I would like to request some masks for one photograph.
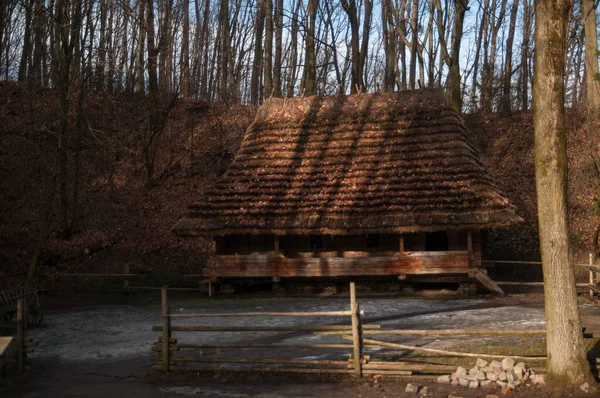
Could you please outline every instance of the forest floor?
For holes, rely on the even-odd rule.
[[[406,384],[411,383],[429,387],[428,397],[484,397],[488,394],[501,395],[499,389],[471,389],[439,384],[430,379],[361,378],[318,375],[305,376],[263,373],[205,372],[162,374],[152,370],[151,346],[160,333],[151,331],[152,325],[160,323],[160,307],[156,297],[125,305],[108,305],[49,311],[42,326],[30,331],[30,336],[40,344],[31,356],[31,370],[23,377],[12,377],[0,381],[0,397],[99,397],[114,396],[143,397],[170,397],[181,396],[242,398],[247,397],[286,398],[332,397],[399,398],[417,395],[405,393]],[[500,298],[485,296],[463,299],[358,298],[364,312],[364,323],[379,323],[384,328],[430,329],[463,328],[529,329],[545,327],[542,293],[513,294]],[[347,309],[347,297],[296,298],[232,297],[213,300],[198,298],[175,298],[169,303],[174,312],[307,311],[327,311]],[[447,337],[433,336],[385,336],[385,341],[459,351],[496,353],[502,355],[542,355],[544,347],[543,337],[517,341],[513,338],[497,338],[458,336]],[[182,342],[198,339],[207,344],[217,342],[288,343],[328,343],[340,338],[297,332],[264,332],[248,334],[243,332],[209,333],[200,332],[187,337],[183,333],[173,335]],[[250,321],[246,318],[203,318],[207,324],[243,326],[251,322],[255,325],[283,326],[301,323],[330,324],[334,322],[323,318],[261,318],[257,321]],[[277,356],[292,359],[346,359],[348,354],[326,353],[309,349],[277,350]],[[201,355],[208,358],[229,355],[240,357],[269,356],[263,349],[226,350],[203,349]],[[364,352],[374,358],[411,360],[417,358],[403,350],[369,349]],[[516,397],[546,397],[557,396],[539,386],[520,386],[507,396]],[[582,303],[583,324],[594,329],[600,328],[600,308]],[[471,367],[475,359],[463,358],[458,363]],[[186,319],[176,322],[183,325],[195,323]],[[428,357],[432,362],[441,358]]]

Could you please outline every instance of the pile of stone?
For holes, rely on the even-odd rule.
[[[527,369],[523,362],[515,364],[514,358],[505,358],[501,361],[496,361],[488,362],[482,359],[478,359],[474,367],[467,371],[464,367],[460,366],[450,375],[439,376],[437,380],[440,383],[452,384],[454,386],[461,386],[473,388],[484,387],[499,387],[513,389],[529,380],[533,384],[541,384],[545,383],[545,375],[536,375],[531,369]]]

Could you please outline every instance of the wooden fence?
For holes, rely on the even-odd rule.
[[[28,326],[28,307],[25,299],[17,299],[16,319],[17,318],[16,324],[1,324],[0,329],[6,329],[14,331],[8,337],[12,337],[11,346],[0,360],[0,374],[2,374],[5,366],[14,360],[14,366],[17,374],[22,374],[25,370],[29,368],[27,355],[34,352],[34,347],[39,344],[27,336]]]
[[[364,329],[378,328],[378,325],[362,325],[361,320],[362,313],[356,300],[355,285],[352,281],[350,285],[350,311],[300,312],[253,312],[229,313],[171,314],[169,311],[166,287],[162,289],[162,325],[153,327],[153,331],[162,331],[161,336],[152,348],[157,354],[155,368],[167,372],[171,370],[192,370],[201,369],[188,366],[188,363],[222,363],[276,365],[272,366],[235,368],[227,366],[228,370],[284,372],[311,373],[352,373],[362,377],[363,340],[360,332]],[[172,332],[224,332],[332,332],[340,336],[349,335],[350,343],[343,342],[334,344],[252,344],[248,343],[236,344],[178,344],[177,339],[172,338]],[[352,352],[349,361],[319,360],[301,360],[270,358],[210,358],[174,355],[174,353],[183,349],[203,349],[205,348],[227,349],[233,348],[289,349],[321,349],[348,350]],[[184,318],[207,318],[233,317],[322,317],[348,319],[351,325],[312,325],[267,327],[261,326],[234,327],[230,326],[172,326],[172,320]],[[202,370],[216,370],[223,369],[203,365]]]
[[[350,309],[346,311],[312,312],[253,312],[174,314],[169,311],[166,287],[162,289],[162,325],[153,326],[153,331],[160,331],[161,335],[151,348],[156,355],[153,368],[162,371],[231,371],[262,372],[329,373],[352,374],[359,376],[377,374],[424,377],[450,373],[457,369],[455,365],[426,362],[422,359],[404,358],[400,361],[375,359],[363,354],[363,349],[383,347],[406,351],[417,351],[446,357],[500,359],[509,356],[517,360],[524,361],[538,373],[544,373],[545,356],[522,356],[459,352],[383,341],[378,339],[381,335],[414,335],[441,336],[456,335],[479,336],[544,336],[546,329],[523,330],[519,329],[449,329],[439,330],[383,329],[377,324],[363,324],[362,319],[364,312],[359,309],[354,282],[350,284]],[[195,332],[298,332],[342,337],[342,343],[316,344],[241,343],[196,344],[180,343],[172,336],[173,332],[180,334]],[[349,324],[339,325],[251,326],[219,326],[202,324],[194,325],[175,325],[176,320],[192,318],[201,319],[227,317],[332,317],[349,320]],[[283,359],[280,354],[285,349],[347,350],[350,354],[347,360]],[[185,355],[182,351],[190,349],[224,349],[225,356],[214,357]],[[237,356],[247,348],[273,349],[277,351],[270,357],[265,357],[265,351],[261,351],[261,358],[244,358]],[[585,338],[599,338],[598,333],[584,328],[583,333]],[[597,361],[594,357],[591,364],[595,370]]]

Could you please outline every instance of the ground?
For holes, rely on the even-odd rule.
[[[352,376],[335,377],[274,374],[235,373],[231,372],[165,375],[152,370],[151,346],[160,333],[151,331],[152,325],[160,325],[160,306],[155,296],[132,304],[96,306],[49,311],[42,327],[30,331],[30,336],[40,343],[31,357],[31,369],[25,376],[9,378],[0,383],[0,397],[104,397],[108,396],[149,397],[195,396],[200,397],[337,397],[342,396],[371,398],[416,396],[404,392],[407,382],[429,386],[431,397],[483,397],[487,394],[500,394],[499,390],[489,391],[439,385],[430,379],[416,380],[382,378],[378,380],[368,377],[357,379]],[[359,298],[359,303],[365,312],[364,323],[378,323],[384,328],[422,329],[479,328],[512,329],[533,329],[545,327],[544,312],[541,294],[513,295],[503,298],[482,297],[466,299]],[[172,298],[170,304],[172,311],[180,313],[262,311],[319,311],[346,310],[349,300],[345,297],[291,298],[236,297],[219,300]],[[503,338],[470,338],[466,336],[443,338],[433,336],[413,337],[405,336],[377,336],[387,341],[474,352],[494,352],[500,354],[523,353],[539,356],[544,344],[539,338],[527,343]],[[225,342],[230,343],[241,342],[303,343],[341,342],[334,336],[323,336],[306,333],[245,333],[241,332],[213,333],[173,334],[180,341]],[[341,319],[316,318],[238,318],[201,318],[209,324],[232,325],[261,325],[322,324],[341,323]],[[278,355],[293,358],[345,359],[349,353],[326,353],[322,351],[295,349],[278,351]],[[203,349],[202,355],[208,357],[231,355],[246,357],[269,355],[263,350],[246,349],[243,354],[231,350]],[[550,397],[550,392],[538,387],[521,387],[509,396],[519,397]],[[584,324],[598,329],[600,308],[583,304]],[[365,352],[373,358],[407,358],[408,352],[385,349],[370,349]],[[198,320],[184,319],[176,324],[199,324]],[[467,359],[466,365],[475,359]],[[428,357],[432,361],[441,359]]]

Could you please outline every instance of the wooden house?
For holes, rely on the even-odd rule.
[[[270,99],[261,107],[228,171],[174,226],[173,231],[180,236],[206,235],[214,239],[214,253],[203,273],[214,280],[228,278],[270,278],[394,276],[403,279],[412,275],[460,275],[477,279],[492,290],[501,291],[481,268],[482,240],[486,230],[522,221],[507,198],[497,187],[481,161],[477,150],[466,134],[464,123],[438,90],[417,90],[408,92],[283,99]]]

